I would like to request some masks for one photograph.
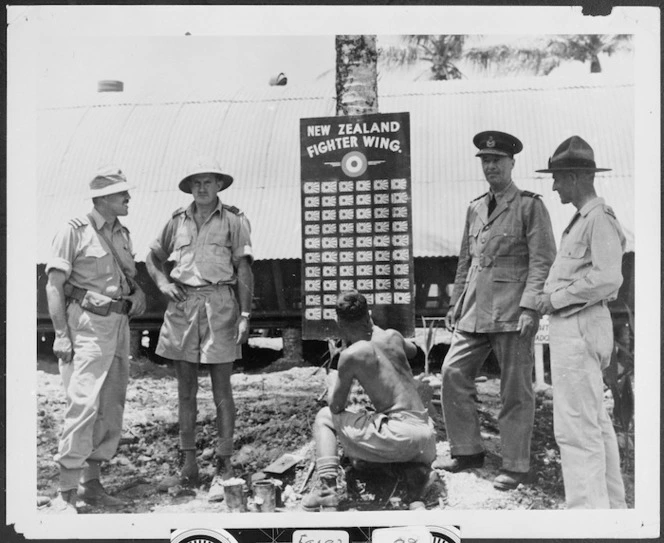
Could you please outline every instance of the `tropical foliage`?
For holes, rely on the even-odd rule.
[[[462,35],[409,35],[403,37],[404,46],[391,46],[384,50],[380,51],[381,59],[388,68],[414,64],[419,61],[425,61],[430,63],[429,78],[435,80],[461,79],[463,75],[457,66],[463,57],[464,46],[466,37]]]
[[[555,35],[495,44],[482,44],[482,41],[463,35],[414,35],[402,36],[403,43],[380,50],[379,59],[383,67],[389,70],[399,67],[412,66],[421,62],[430,64],[426,72],[427,79],[436,80],[464,79],[461,66],[465,64],[496,75],[511,75],[528,73],[532,75],[548,75],[565,61],[576,61],[590,64],[589,72],[594,73],[602,72],[600,55],[611,55],[631,48],[631,35],[574,34],[576,35]],[[425,75],[420,73],[417,79]]]

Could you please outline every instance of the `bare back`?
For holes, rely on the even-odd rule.
[[[384,330],[374,325],[371,339],[367,341],[360,341],[352,345],[342,353],[339,363],[339,377],[340,391],[344,396],[344,402],[353,380],[357,379],[369,397],[378,412],[386,412],[398,410],[415,410],[420,411],[426,409],[421,400],[409,365],[403,336],[395,330]]]

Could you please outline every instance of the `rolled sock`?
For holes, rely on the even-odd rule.
[[[336,479],[338,474],[339,466],[339,460],[337,456],[327,456],[325,457],[321,457],[316,460],[316,464],[319,478],[322,479]]]

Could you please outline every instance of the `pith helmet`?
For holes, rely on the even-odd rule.
[[[106,165],[99,168],[96,172],[94,177],[89,184],[89,197],[92,198],[104,196],[130,190],[134,187],[129,184],[125,175],[120,168],[114,165]]]
[[[580,137],[575,135],[569,138],[560,144],[548,161],[548,168],[535,171],[542,173],[552,173],[558,171],[571,171],[580,170],[593,172],[610,171],[612,169],[604,168],[597,168],[595,163],[593,150],[589,144]]]
[[[512,157],[523,149],[523,144],[518,138],[506,133],[498,131],[486,131],[478,133],[473,139],[473,142],[479,150],[475,156],[490,155],[495,155]]]
[[[191,193],[190,183],[189,182],[191,177],[198,174],[203,174],[207,173],[216,175],[221,182],[221,187],[218,191],[223,191],[231,185],[233,181],[233,177],[223,172],[217,160],[211,157],[199,157],[192,161],[187,170],[187,174],[179,183],[179,189],[186,193]]]

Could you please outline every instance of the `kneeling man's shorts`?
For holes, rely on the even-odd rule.
[[[355,412],[346,410],[332,416],[333,422],[345,454],[349,457],[376,463],[419,462],[429,464],[436,458],[435,433],[433,425],[427,411],[398,411],[387,413],[379,413],[363,411]]]

